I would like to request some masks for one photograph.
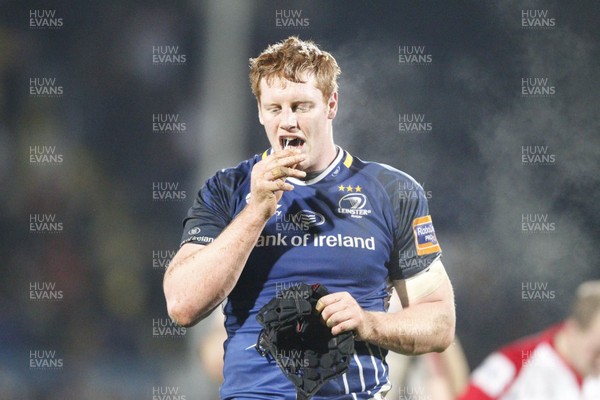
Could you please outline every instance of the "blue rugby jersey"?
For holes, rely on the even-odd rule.
[[[275,363],[259,355],[255,348],[260,327],[255,317],[260,308],[282,292],[302,282],[324,284],[331,292],[348,291],[365,310],[386,311],[391,280],[408,278],[427,268],[441,253],[429,215],[426,196],[421,186],[409,175],[383,164],[361,161],[340,148],[335,161],[317,177],[305,182],[290,178],[295,190],[283,194],[275,214],[267,223],[236,285],[223,307],[228,338],[225,342],[224,382],[221,388],[221,399],[295,399],[295,388]],[[246,205],[250,190],[250,174],[253,166],[269,153],[265,152],[241,163],[237,167],[222,170],[208,180],[199,192],[184,222],[182,244],[189,243],[210,244]],[[313,399],[369,399],[389,389],[385,359],[387,351],[374,345],[357,341],[355,354],[346,373],[324,385]]]

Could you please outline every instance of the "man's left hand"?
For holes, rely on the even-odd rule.
[[[367,332],[370,328],[368,321],[369,319],[368,312],[364,310],[348,292],[337,292],[321,297],[316,305],[316,310],[321,313],[321,317],[324,323],[330,328],[333,335],[337,335],[343,332],[350,331],[354,331],[357,339],[362,339],[367,336]]]

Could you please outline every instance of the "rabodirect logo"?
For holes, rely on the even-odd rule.
[[[372,210],[368,209],[364,209],[367,203],[367,198],[364,194],[360,193],[349,193],[342,197],[339,201],[338,213],[343,214],[348,214],[356,218],[362,218],[362,217],[370,214]]]

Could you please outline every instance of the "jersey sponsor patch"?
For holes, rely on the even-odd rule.
[[[184,244],[193,242],[195,243],[207,245],[213,242],[215,239],[211,237],[205,236],[191,236],[181,242],[180,246]]]
[[[412,224],[415,240],[415,244],[417,255],[422,256],[442,251],[437,240],[431,218],[431,216],[427,215],[425,216],[414,219]]]
[[[201,244],[205,244],[205,245],[213,242],[215,238],[209,236],[201,235],[200,234],[202,231],[200,227],[194,227],[190,229],[189,229],[187,233],[190,236],[186,238],[181,242],[180,246],[186,243],[194,242],[197,243]]]

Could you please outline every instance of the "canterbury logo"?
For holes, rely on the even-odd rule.
[[[308,210],[303,210],[294,215],[294,221],[297,221],[307,226],[317,226],[322,225],[325,221],[325,217],[318,213]]]

